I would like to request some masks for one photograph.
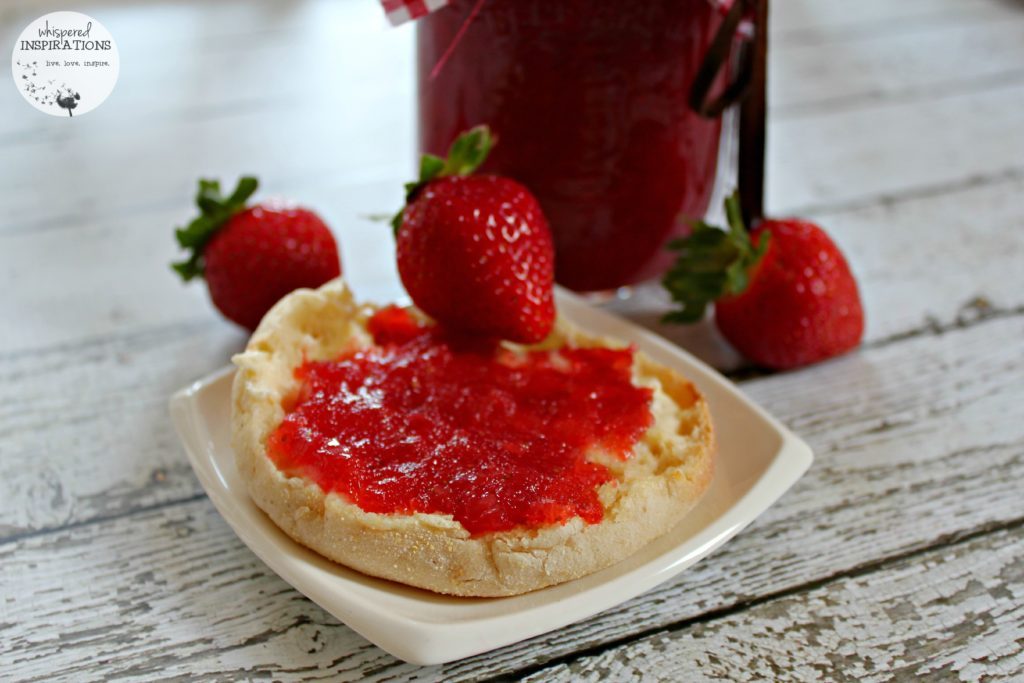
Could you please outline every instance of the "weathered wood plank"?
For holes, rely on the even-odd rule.
[[[119,513],[138,507],[192,496],[201,491],[183,455],[167,411],[167,396],[178,388],[219,367],[245,342],[242,333],[224,326],[211,326],[202,321],[136,335],[116,336],[29,355],[0,358],[0,470],[4,503],[0,508],[0,538]]]
[[[538,672],[524,680],[543,681],[670,680],[708,681],[713,680],[847,680],[898,681],[924,678],[928,680],[1019,680],[1024,674],[1024,531],[1018,527],[912,557],[869,573],[828,583],[811,591],[760,604],[749,610],[687,628],[654,635],[602,653]]]
[[[773,122],[769,131],[767,206],[775,213],[822,211],[834,206],[873,202],[926,188],[955,186],[972,178],[1023,168],[1019,151],[1024,148],[1024,129],[1011,111],[1024,99],[1024,81],[982,92],[960,92],[926,102],[892,101],[878,107],[841,110],[820,116],[791,118]]]
[[[848,3],[782,0],[771,5],[772,21],[778,32],[777,36],[783,44],[851,42],[874,39],[880,35],[899,35],[909,41],[932,30],[962,24],[983,24],[1002,21],[1016,9],[1012,3],[1001,3],[996,0],[910,0],[894,4],[885,0],[861,0],[852,8]]]
[[[463,681],[537,665],[556,657],[818,581],[887,557],[924,548],[938,539],[1024,518],[1017,482],[1024,473],[1024,405],[1005,398],[1024,381],[1024,360],[1019,351],[1024,318],[1016,317],[882,347],[799,373],[774,376],[747,383],[750,392],[804,434],[818,455],[812,470],[779,504],[712,558],[669,583],[617,609],[549,635],[490,654],[426,671],[395,662],[339,625],[274,577],[237,541],[204,499],[0,545],[7,595],[0,622],[9,624],[0,643],[0,657],[22,678],[58,670],[165,675],[189,671],[198,677],[243,676],[263,672],[286,680],[294,674],[380,679],[416,674]]]
[[[330,674],[346,680],[359,679],[361,666],[374,663],[386,666],[391,660],[295,592],[246,550],[205,499],[28,540],[21,544],[0,547],[0,562],[4,567],[5,598],[0,606],[2,641],[0,657],[5,675],[17,680],[50,680],[55,673],[73,681],[84,677],[156,679],[177,676],[206,680],[265,675],[293,680],[316,675],[308,667],[331,666]]]
[[[837,37],[828,43],[798,41],[777,30],[770,54],[769,100],[772,120],[821,115],[829,110],[884,106],[888,100],[920,100],[938,99],[958,91],[976,92],[1005,86],[1011,82],[1024,80],[1021,57],[1024,40],[1024,9],[998,3],[999,19],[986,22],[962,21],[939,26],[927,25],[916,35],[887,31],[872,32],[853,42]],[[793,6],[802,4],[782,2],[780,6]]]

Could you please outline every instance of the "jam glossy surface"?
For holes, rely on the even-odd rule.
[[[721,121],[699,117],[689,106],[690,87],[721,20],[717,7],[706,0],[486,0],[458,0],[418,21],[419,117],[421,150],[443,155],[456,135],[475,124],[489,124],[499,140],[483,169],[520,180],[536,195],[551,226],[556,246],[556,277],[560,283],[577,290],[610,289],[657,276],[672,261],[664,243],[687,227],[682,219],[703,217],[710,199],[716,172]]]
[[[269,439],[268,453],[281,471],[313,480],[325,491],[340,493],[367,512],[410,514],[414,512],[450,514],[474,535],[562,523],[577,515],[589,523],[601,522],[603,511],[596,488],[613,477],[606,468],[585,458],[598,448],[624,459],[652,422],[650,390],[631,384],[632,350],[599,348],[517,353],[490,343],[447,337],[439,328],[420,324],[399,308],[379,311],[369,323],[376,345],[344,354],[334,361],[308,361],[295,370],[302,387],[293,407]]]

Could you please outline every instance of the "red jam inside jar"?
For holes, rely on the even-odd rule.
[[[368,326],[376,341],[374,346],[345,353],[333,361],[307,361],[294,371],[302,386],[294,405],[268,440],[268,453],[279,469],[288,475],[309,478],[327,492],[339,493],[368,513],[449,513],[473,535],[563,523],[577,515],[590,524],[601,522],[604,512],[596,489],[613,478],[607,467],[587,459],[597,449],[624,459],[652,423],[650,389],[632,385],[633,349],[584,348],[515,352],[492,343],[447,336],[439,327],[418,323],[402,309],[388,308],[376,313]]]
[[[474,125],[488,123],[499,140],[483,170],[507,175],[524,183],[538,198],[552,227],[556,246],[556,278],[562,284],[580,291],[607,290],[658,276],[672,261],[664,244],[686,227],[685,219],[702,217],[707,210],[716,174],[721,120],[700,117],[688,104],[692,82],[721,21],[720,4],[705,0],[486,0],[457,0],[419,20],[418,43],[420,145],[423,151],[442,155],[457,134]]]

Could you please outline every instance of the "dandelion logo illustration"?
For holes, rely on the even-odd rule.
[[[62,87],[57,93],[55,99],[57,105],[61,108],[67,110],[69,116],[73,116],[72,110],[78,106],[78,102],[81,98],[79,93],[71,90],[70,88]]]
[[[42,16],[28,25],[16,41],[12,57],[12,73],[16,85],[26,101],[39,111],[56,116],[75,117],[89,112],[104,102],[113,90],[119,71],[119,55],[112,37],[102,24],[91,17],[77,12],[55,12]]]
[[[73,116],[73,110],[77,108],[82,98],[80,93],[63,82],[59,85],[55,85],[55,79],[40,80],[38,72],[38,61],[22,63],[15,59],[15,67],[20,68],[22,72],[21,77],[23,90],[23,94],[33,102],[41,106],[52,106],[67,111],[68,116]]]

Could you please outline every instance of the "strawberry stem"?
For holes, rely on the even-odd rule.
[[[205,246],[218,230],[235,214],[245,209],[247,201],[258,188],[258,180],[250,175],[240,178],[234,191],[227,198],[221,194],[220,183],[216,180],[200,179],[195,202],[201,214],[183,228],[176,229],[175,236],[180,247],[192,251],[187,259],[171,264],[172,269],[186,281],[203,275],[204,265],[202,256]]]
[[[447,158],[443,158],[430,154],[425,154],[421,157],[418,180],[405,184],[405,205],[411,203],[422,189],[431,181],[441,177],[470,175],[484,162],[496,141],[487,125],[479,125],[461,134],[454,140],[449,148]],[[396,235],[401,226],[404,210],[403,206],[392,219],[391,225]]]
[[[744,224],[738,193],[724,200],[728,229],[724,230],[701,221],[695,222],[690,235],[670,241],[668,248],[679,253],[675,263],[661,281],[680,308],[665,315],[663,321],[677,323],[693,323],[703,318],[708,304],[724,296],[733,296],[741,293],[747,288],[752,270],[760,261],[767,249],[770,235],[764,232],[755,246],[752,242]]]

